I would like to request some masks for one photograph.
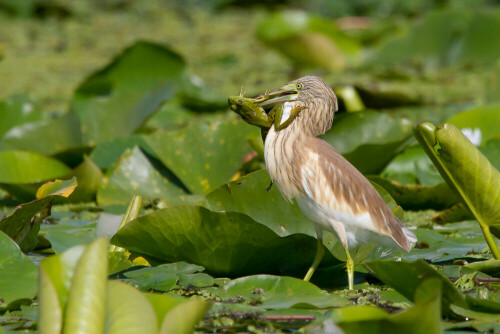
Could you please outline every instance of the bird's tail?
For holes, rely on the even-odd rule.
[[[405,227],[402,227],[403,231],[403,232],[405,235],[410,244],[410,248],[414,246],[417,241],[417,237],[416,236],[412,231]]]

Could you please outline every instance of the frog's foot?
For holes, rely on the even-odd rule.
[[[244,96],[246,93],[246,91],[244,91],[244,86],[242,85],[240,89],[239,97],[240,95],[240,97],[244,97]]]

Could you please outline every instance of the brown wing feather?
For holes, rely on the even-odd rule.
[[[411,243],[404,233],[403,226],[387,206],[379,194],[367,179],[351,164],[330,145],[326,142],[318,138],[312,137],[307,140],[304,148],[308,151],[317,154],[318,158],[318,167],[326,178],[327,182],[321,186],[329,187],[336,199],[343,199],[344,205],[348,205],[353,214],[362,214],[368,211],[374,224],[374,229],[379,233],[392,237],[397,244],[401,246],[404,250],[409,251],[411,247]],[[329,199],[319,199],[323,205],[329,202]],[[296,161],[297,165],[301,166],[306,161]],[[302,179],[301,174],[294,177],[298,180]],[[296,173],[300,173],[301,168],[295,168]],[[303,193],[307,190],[302,189]]]

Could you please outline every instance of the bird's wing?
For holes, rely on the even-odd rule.
[[[411,247],[412,241],[406,234],[410,233],[392,213],[376,190],[366,178],[328,143],[318,138],[309,140],[303,149],[304,154],[298,157],[295,170],[297,175],[293,175],[302,188],[302,193],[313,201],[324,214],[342,223],[355,225],[359,228],[367,229],[380,234],[389,236],[404,249],[408,251]]]

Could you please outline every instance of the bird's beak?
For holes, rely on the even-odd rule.
[[[258,105],[262,107],[267,106],[272,106],[276,104],[292,101],[297,99],[300,92],[297,88],[295,84],[288,84],[279,88],[265,93],[265,94],[258,97],[259,98],[266,99],[262,102]]]

